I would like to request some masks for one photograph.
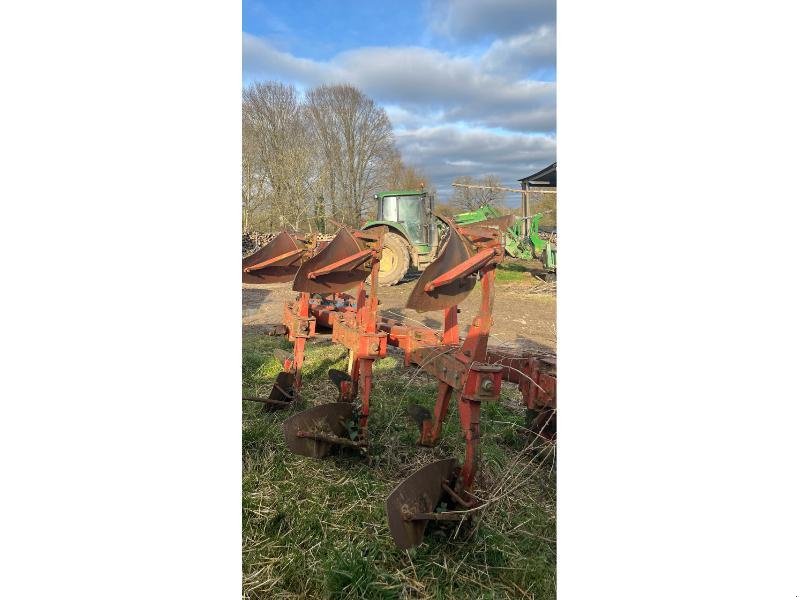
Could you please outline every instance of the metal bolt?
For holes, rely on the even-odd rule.
[[[379,344],[377,343],[373,343],[371,346],[371,350],[374,352],[378,352],[379,348]]]
[[[493,383],[491,379],[485,379],[482,384],[481,386],[484,391],[489,392],[493,390]]]

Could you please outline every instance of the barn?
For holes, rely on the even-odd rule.
[[[521,184],[522,189],[547,188],[556,189],[556,167],[557,163],[555,162],[539,171],[519,180]]]
[[[523,218],[529,217],[537,212],[545,213],[541,223],[541,228],[545,231],[555,231],[556,221],[557,162],[554,162],[548,166],[528,176],[518,180],[522,189],[531,192],[522,194],[521,212]],[[528,220],[525,219],[524,234],[528,235]]]

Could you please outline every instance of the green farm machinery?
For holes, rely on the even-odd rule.
[[[383,225],[389,228],[384,240],[379,277],[379,285],[393,285],[401,281],[412,266],[422,272],[437,256],[446,228],[445,220],[434,213],[434,195],[425,191],[400,190],[384,192],[374,196],[377,201],[377,219],[363,224],[362,231]],[[536,213],[530,219],[528,236],[523,234],[523,219],[516,218],[504,233],[506,255],[524,260],[539,259],[548,272],[554,273],[556,269],[556,250],[552,243],[539,235],[539,224],[544,214]],[[487,204],[473,211],[455,215],[452,219],[455,224],[461,226],[471,225],[503,216],[496,208]]]
[[[522,229],[523,219],[516,219],[505,233],[505,248],[507,255],[524,260],[540,259],[547,270],[555,271],[555,250],[550,242],[539,236],[539,225],[544,213],[536,213],[531,217],[530,232],[528,236],[524,235]],[[454,220],[457,225],[464,225],[474,224],[489,219],[493,219],[502,216],[499,210],[490,205],[484,205],[474,211],[468,212],[455,215]]]

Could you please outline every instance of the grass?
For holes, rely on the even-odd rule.
[[[243,401],[243,480],[242,484],[243,588],[244,598],[387,598],[451,599],[528,598],[555,598],[555,476],[553,448],[533,449],[521,433],[525,418],[516,388],[504,388],[501,402],[482,406],[482,467],[474,491],[483,498],[494,498],[469,526],[429,533],[422,545],[409,551],[397,550],[389,534],[384,501],[394,486],[423,464],[450,456],[462,458],[464,447],[455,406],[451,406],[440,444],[435,449],[416,446],[417,428],[406,418],[405,407],[414,402],[432,408],[437,383],[416,368],[404,368],[397,353],[376,363],[371,409],[369,459],[341,453],[321,461],[293,455],[286,450],[281,428],[282,421],[296,410],[335,400],[335,390],[326,377],[329,367],[346,368],[345,350],[319,339],[307,349],[302,404],[288,411],[263,413],[260,405]],[[272,354],[273,348],[292,348],[284,339],[247,335],[243,341],[243,391],[267,395],[280,368]]]
[[[506,283],[533,279],[530,264],[522,262],[511,262],[507,260],[497,266],[495,278],[497,283]]]

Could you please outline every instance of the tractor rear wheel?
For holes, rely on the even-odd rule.
[[[394,233],[387,233],[384,237],[383,247],[378,280],[380,286],[390,286],[399,282],[406,274],[409,268],[410,260],[409,252],[406,243],[402,237]]]

